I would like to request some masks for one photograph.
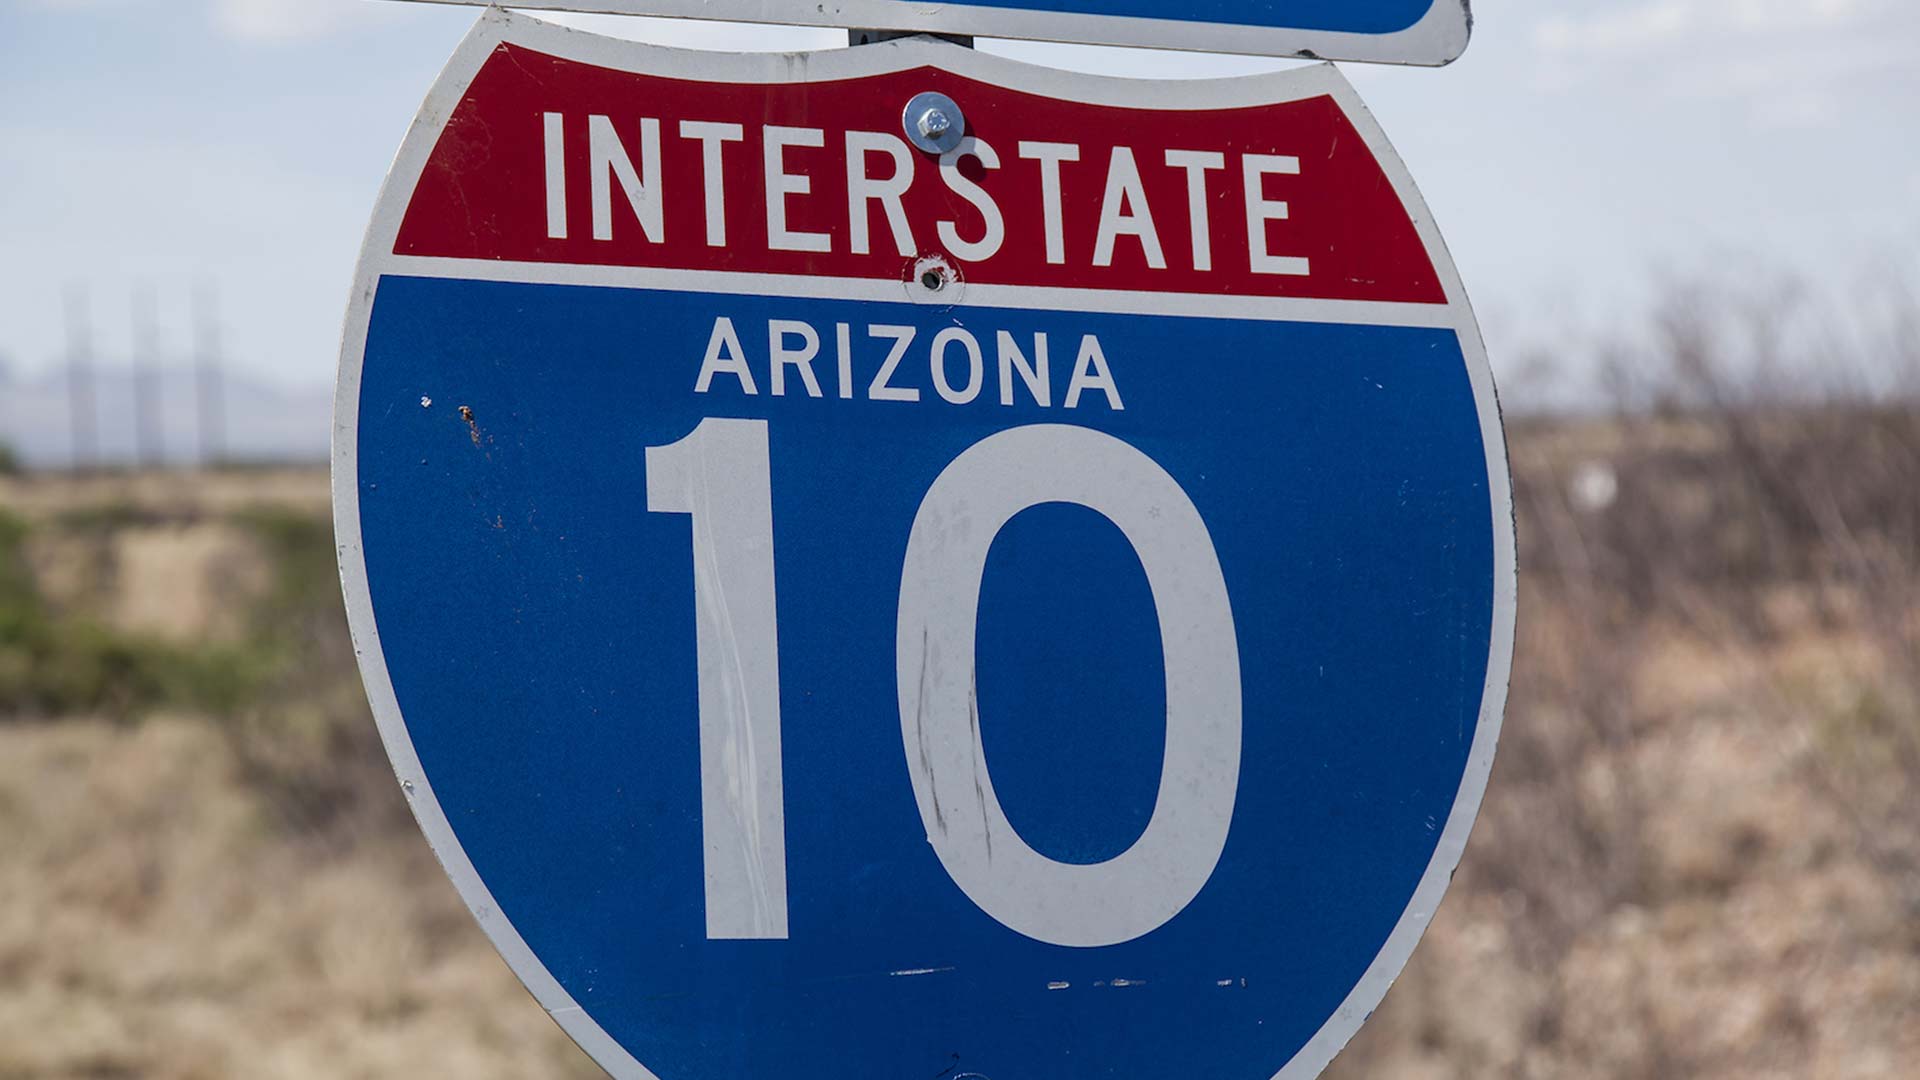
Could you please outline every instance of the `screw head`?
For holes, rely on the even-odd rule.
[[[958,105],[945,94],[929,91],[914,95],[902,111],[902,126],[908,141],[918,149],[931,154],[944,154],[957,148],[966,134],[966,121]]]
[[[931,139],[936,138],[946,133],[951,125],[951,121],[943,111],[937,108],[929,108],[922,113],[918,121],[918,127],[921,134]]]

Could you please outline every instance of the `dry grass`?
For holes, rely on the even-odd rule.
[[[473,1078],[587,1077],[600,1074],[538,1008],[487,945],[408,820],[361,699],[332,572],[323,473],[222,475],[213,483],[183,484],[179,477],[102,477],[76,489],[59,480],[13,480],[0,493],[17,542],[0,556],[0,670],[24,648],[88,648],[111,662],[69,663],[56,680],[36,675],[0,708],[0,1080],[392,1077],[403,1074]],[[180,712],[180,700],[205,704],[195,682],[153,677],[152,667],[238,660],[254,672],[240,694],[215,696],[221,707]],[[24,567],[37,595],[24,597],[4,587]],[[46,700],[79,703],[78,715],[46,715]]]
[[[1920,1056],[1920,738],[1920,415],[1908,408],[1719,401],[1676,417],[1628,416],[1600,424],[1517,424],[1514,436],[1522,573],[1521,633],[1504,740],[1480,823],[1449,900],[1400,984],[1330,1077],[1888,1077],[1910,1075]]]
[[[359,832],[318,848],[289,835],[265,808],[217,729],[200,720],[156,715],[130,729],[87,720],[0,730],[0,833],[9,838],[0,883],[0,1078],[325,1078],[415,1075],[471,1078],[580,1077],[599,1075],[527,996],[487,946],[421,843],[403,831]],[[376,788],[366,798],[394,798]]]

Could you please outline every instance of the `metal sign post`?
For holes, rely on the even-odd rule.
[[[1379,1001],[1434,913],[1467,838],[1495,750],[1513,638],[1514,556],[1509,483],[1495,394],[1466,296],[1423,202],[1372,118],[1332,66],[1169,87],[1033,68],[924,36],[812,54],[700,54],[596,37],[496,11],[483,16],[431,92],[380,196],[355,280],[337,396],[335,507],[350,618],[381,732],[422,827],[482,926],[541,1003],[614,1076],[669,1080],[748,1075],[1305,1078],[1317,1075]]]

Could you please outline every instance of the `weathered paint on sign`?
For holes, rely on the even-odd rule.
[[[1510,658],[1514,583],[1508,478],[1492,382],[1460,282],[1403,167],[1332,67],[1170,88],[1031,68],[923,38],[801,56],[717,55],[648,48],[489,12],[461,47],[409,133],[372,220],[348,318],[337,404],[335,508],[350,615],[381,732],[422,826],[482,925],[543,1006],[615,1075],[680,1080],[719,1075],[1302,1078],[1317,1074],[1379,1000],[1433,914],[1470,829],[1494,750]],[[965,120],[961,144],[939,157],[908,145],[902,107],[921,93],[943,93]]]
[[[908,31],[1153,48],[1436,66],[1450,63],[1466,49],[1473,25],[1468,0],[1184,0],[998,0],[994,3],[905,0],[523,0],[515,8],[732,20],[745,22]],[[433,0],[439,2],[480,4],[486,0]]]

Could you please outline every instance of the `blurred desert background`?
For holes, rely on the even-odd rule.
[[[1869,1078],[1911,1076],[1920,1057],[1920,430],[1920,305],[1888,307],[1875,338],[1835,342],[1830,324],[1780,292],[1741,299],[1683,288],[1634,340],[1609,347],[1613,404],[1576,413],[1510,412],[1523,586],[1515,680],[1494,777],[1464,864],[1430,934],[1384,1004],[1328,1075],[1339,1077]],[[5,457],[0,503],[0,1078],[586,1077],[599,1074],[521,989],[460,904],[406,813],[362,696],[339,598],[324,469],[317,465],[34,470]]]

